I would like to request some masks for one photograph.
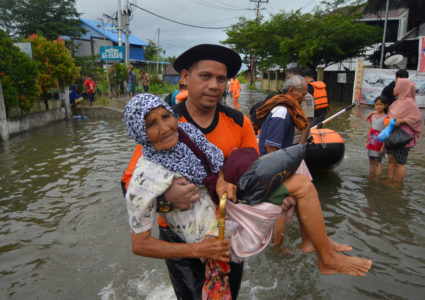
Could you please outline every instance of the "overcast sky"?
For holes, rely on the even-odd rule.
[[[255,19],[257,4],[248,0],[130,0],[129,3],[133,3],[153,13],[172,20],[191,25],[206,27],[226,27],[236,23],[239,17],[245,17],[249,19]],[[130,23],[131,33],[145,42],[149,39],[157,43],[159,30],[159,44],[166,52],[166,56],[177,56],[185,50],[192,46],[203,43],[219,44],[219,42],[225,40],[227,36],[224,29],[203,29],[190,27],[177,24],[160,18],[131,5],[133,18]],[[76,7],[82,18],[97,20],[104,14],[112,16],[117,10],[117,0],[76,0]],[[300,9],[304,12],[312,11],[315,5],[319,5],[320,0],[271,0],[261,4],[260,14],[266,18],[283,10],[288,11]],[[126,0],[121,0],[122,8],[126,5]]]

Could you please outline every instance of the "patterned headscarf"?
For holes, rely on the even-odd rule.
[[[207,175],[203,165],[193,152],[183,143],[179,141],[173,148],[161,151],[157,151],[148,138],[146,132],[146,128],[145,119],[151,110],[159,107],[163,107],[169,111],[174,117],[174,113],[170,106],[158,97],[150,94],[139,94],[129,100],[124,111],[124,116],[129,136],[138,143],[143,146],[143,157],[148,160],[161,165],[169,170],[182,175],[192,182],[198,185],[202,185]],[[201,131],[189,123],[178,123],[178,126],[184,130],[195,144],[206,154],[211,164],[213,173],[218,173],[223,164],[224,158],[221,150],[207,140]]]

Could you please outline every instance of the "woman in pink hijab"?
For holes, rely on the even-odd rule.
[[[415,101],[416,89],[413,82],[406,78],[397,78],[396,85],[394,91],[394,95],[397,96],[397,100],[390,105],[388,114],[391,119],[396,119],[396,125],[414,137],[408,145],[395,149],[388,149],[387,151],[389,159],[388,170],[388,179],[400,183],[403,181],[406,174],[406,165],[409,150],[416,145],[416,142],[422,130],[423,124],[422,116],[418,107]]]

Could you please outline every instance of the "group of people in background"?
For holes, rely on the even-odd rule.
[[[93,75],[89,75],[84,82],[83,87],[85,89],[79,92],[77,84],[73,84],[70,89],[69,94],[71,107],[73,108],[77,107],[78,104],[82,102],[84,94],[87,95],[87,99],[89,103],[89,106],[93,106],[95,96],[96,92],[95,90],[96,86]],[[107,75],[108,73],[108,83],[109,87],[110,97],[113,98],[118,96],[118,86],[122,95],[124,92],[124,82],[118,82],[117,77],[116,71],[113,65],[108,67]],[[128,69],[127,90],[128,97],[133,97],[136,91],[137,79],[136,73],[133,65],[129,65]],[[143,68],[140,73],[139,84],[139,92],[148,93],[150,86],[150,75]]]
[[[381,96],[377,97],[374,104],[375,110],[367,115],[366,120],[370,122],[370,127],[366,147],[369,156],[370,174],[375,176],[380,177],[382,172],[382,160],[386,153],[388,156],[388,175],[387,182],[401,184],[406,176],[406,165],[409,152],[413,146],[415,146],[423,127],[423,120],[418,106],[415,100],[416,92],[416,88],[414,83],[408,79],[409,75],[406,70],[401,69],[396,72],[395,79],[382,90]],[[378,141],[378,134],[389,125],[391,119],[395,119],[395,125],[412,136],[412,140],[405,145],[396,148],[386,149],[385,143]]]
[[[133,65],[129,65],[128,70],[128,97],[133,97],[135,94],[137,81],[137,77]],[[150,83],[150,75],[143,68],[140,73],[139,84],[139,92],[143,92],[146,93],[149,91]]]

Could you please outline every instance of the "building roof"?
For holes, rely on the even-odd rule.
[[[98,21],[80,18],[79,20],[85,25],[89,27],[92,30],[99,34],[98,36],[102,37],[104,36],[115,43],[118,43],[118,31],[116,30],[105,29],[105,31],[102,27],[102,23]],[[129,39],[130,45],[141,46],[147,46],[148,44],[134,36],[135,35],[130,34]],[[104,25],[105,28],[109,28],[114,27],[110,24],[106,23]],[[122,36],[122,42],[125,43],[126,41],[126,37],[124,33]],[[90,36],[89,32],[82,37],[83,39],[87,37],[89,40]]]
[[[179,75],[181,74],[177,72],[174,68],[172,64],[171,63],[166,67],[165,72],[165,74],[168,75]]]
[[[379,10],[385,11],[386,7],[386,0],[368,0],[367,6],[366,7],[366,11],[370,12],[374,12],[381,11]],[[409,6],[409,2],[413,2],[412,1],[406,0],[392,0],[390,1],[389,2],[389,9],[408,8]]]

